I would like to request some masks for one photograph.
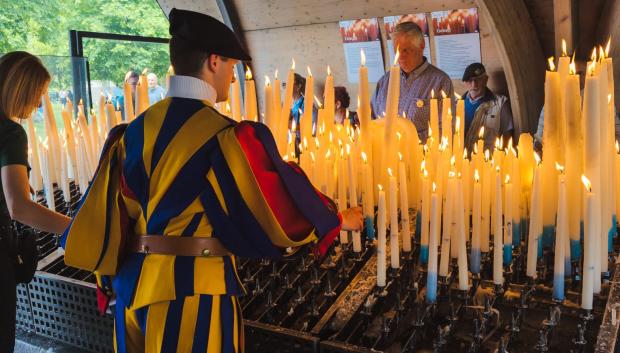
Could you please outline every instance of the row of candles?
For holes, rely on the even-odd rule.
[[[333,75],[328,71],[322,105],[314,95],[314,79],[309,68],[305,96],[315,98],[318,108],[318,118],[313,122],[311,109],[301,112],[300,126],[289,124],[290,90],[287,84],[282,105],[277,76],[273,87],[266,76],[264,122],[271,128],[284,159],[297,159],[316,187],[337,201],[340,209],[357,206],[361,199],[367,225],[372,225],[375,207],[378,206],[377,221],[378,286],[386,285],[387,233],[389,229],[390,267],[397,269],[400,265],[400,252],[411,252],[412,232],[409,226],[409,208],[417,209],[422,258],[428,266],[427,300],[434,300],[437,278],[448,275],[450,259],[456,259],[460,289],[467,290],[469,273],[480,274],[481,254],[493,251],[493,282],[503,284],[503,268],[511,263],[513,247],[520,246],[522,238],[527,236],[527,276],[536,279],[536,265],[543,246],[554,247],[554,299],[564,300],[564,277],[571,274],[570,260],[583,263],[582,307],[591,310],[593,294],[600,292],[601,275],[607,272],[608,255],[615,230],[615,215],[620,208],[620,200],[616,196],[620,171],[620,157],[614,153],[613,96],[612,59],[607,56],[608,48],[597,48],[587,69],[583,105],[574,61],[565,52],[556,63],[551,57],[546,75],[545,98],[544,160],[534,153],[531,134],[521,134],[518,145],[498,141],[493,151],[484,148],[485,133],[483,129],[470,159],[464,145],[460,126],[464,111],[461,97],[431,98],[430,103],[429,139],[422,145],[411,122],[398,114],[399,80],[398,52],[390,73],[385,119],[370,120],[369,87],[363,52],[360,70],[358,108],[360,127],[352,127],[346,118],[344,125],[334,125]],[[246,75],[244,113],[252,120],[258,120],[255,85],[249,71]],[[233,86],[232,105],[233,119],[242,120],[240,92]],[[353,252],[361,251],[360,234],[352,233]],[[296,134],[300,136],[297,157],[294,146]],[[287,83],[291,82],[295,67],[293,62]],[[343,233],[340,241],[347,243],[347,235]],[[470,242],[469,259],[466,245]],[[456,105],[456,115],[450,111]]]
[[[519,246],[529,224],[527,247],[527,276],[536,278],[536,266],[545,238],[555,239],[554,298],[564,299],[563,278],[571,273],[568,264],[581,258],[580,223],[585,222],[582,307],[591,309],[593,294],[600,292],[601,274],[607,272],[607,256],[615,227],[614,215],[620,207],[620,198],[615,197],[620,169],[620,158],[613,153],[613,83],[612,62],[600,48],[588,65],[582,108],[578,77],[568,55],[560,56],[557,71],[552,59],[545,83],[545,106],[544,161],[534,154],[532,136],[522,133],[516,146],[498,141],[493,151],[484,148],[485,133],[483,128],[470,156],[464,145],[460,122],[465,113],[462,97],[434,96],[430,99],[429,139],[422,143],[412,122],[398,114],[399,80],[398,52],[391,68],[385,118],[371,121],[368,73],[362,51],[358,105],[359,127],[351,126],[347,118],[343,125],[335,124],[334,78],[328,67],[322,104],[314,95],[314,77],[309,68],[305,92],[308,109],[313,97],[318,107],[317,118],[313,120],[312,108],[302,112],[299,125],[289,122],[295,69],[294,60],[282,93],[276,71],[273,82],[266,76],[262,120],[271,130],[283,159],[298,162],[316,187],[338,203],[340,210],[362,204],[369,239],[374,239],[374,215],[377,206],[377,286],[386,286],[387,250],[387,232],[389,228],[390,268],[400,268],[401,252],[411,253],[413,232],[410,227],[409,210],[416,209],[421,258],[428,267],[427,300],[434,301],[438,276],[447,277],[451,259],[456,259],[460,289],[467,290],[469,273],[480,274],[481,254],[493,251],[493,282],[503,283],[503,267],[510,264],[513,246]],[[95,170],[108,131],[122,120],[120,113],[101,96],[98,113],[91,112],[89,122],[80,103],[76,118],[70,102],[62,111],[64,129],[58,131],[49,99],[44,97],[45,140],[37,139],[31,121],[28,126],[33,189],[45,190],[49,206],[53,208],[52,185],[57,182],[67,199],[69,180],[74,179],[83,193]],[[237,79],[231,87],[230,101],[216,107],[236,120],[259,120],[255,84],[248,68],[245,83],[245,100],[241,95],[240,83]],[[129,85],[124,86],[126,120],[130,121],[149,107],[145,73],[140,78],[134,101]],[[352,232],[353,252],[362,252],[361,234]],[[348,233],[341,232],[340,242],[349,243]],[[587,192],[578,184],[581,178],[587,182]],[[559,145],[568,139],[569,143],[565,149]]]

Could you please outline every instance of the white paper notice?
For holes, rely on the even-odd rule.
[[[436,65],[453,79],[461,79],[466,67],[472,63],[481,61],[480,41],[478,15],[476,8],[447,11],[432,12],[431,15],[433,23],[432,26],[434,33],[434,42],[436,58]]]
[[[425,12],[418,14],[411,14],[400,16],[390,16],[384,17],[384,24],[387,37],[387,48],[390,60],[390,64],[394,62],[395,54],[395,48],[391,36],[394,31],[396,25],[402,22],[406,22],[408,21],[416,23],[422,30],[424,34],[425,47],[423,53],[423,54],[427,59],[429,63],[432,63],[430,50],[429,29]]]
[[[368,69],[368,77],[370,82],[377,82],[385,72],[384,67],[381,49],[379,28],[377,18],[346,21],[340,21],[340,32],[343,43],[347,69],[348,83],[358,83],[359,79],[359,69],[361,62],[361,50],[363,50],[366,57],[366,66]]]

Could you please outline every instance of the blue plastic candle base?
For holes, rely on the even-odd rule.
[[[513,226],[512,239],[512,246],[513,244],[516,248],[517,247],[520,245],[521,233],[521,223],[519,222],[514,222]]]
[[[580,222],[580,241],[583,242],[584,240],[584,231],[585,233],[584,227],[584,223],[582,219]]]
[[[537,258],[541,258],[543,254],[543,244],[542,235],[539,235],[538,240],[538,253]]]
[[[508,266],[512,261],[512,244],[504,244],[503,249],[503,264],[504,266]]]
[[[555,226],[551,225],[548,225],[543,227],[543,232],[542,239],[543,247],[551,247],[553,246],[553,242],[555,231]]]
[[[428,263],[428,246],[426,245],[421,245],[420,251],[420,255],[421,263],[424,264]]]
[[[369,240],[374,240],[375,238],[375,231],[373,219],[372,217],[365,217],[364,222],[365,220],[365,227],[368,241]]]
[[[426,302],[430,304],[430,303],[434,303],[436,301],[437,287],[437,273],[430,273],[430,271],[427,275],[426,297]]]
[[[570,241],[571,255],[570,253],[571,259],[576,259],[576,260],[581,258],[581,243],[577,240],[575,240],[571,239]]]
[[[471,259],[470,267],[472,274],[479,274],[480,272],[480,266],[481,256],[480,249],[473,249],[471,250],[470,261]]]
[[[557,301],[563,301],[564,299],[564,275],[562,274],[554,274],[553,291],[553,299]]]

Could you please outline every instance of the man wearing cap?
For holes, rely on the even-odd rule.
[[[447,74],[428,62],[427,58],[423,55],[425,44],[423,32],[415,22],[402,22],[397,25],[393,34],[394,46],[399,51],[400,81],[400,91],[398,107],[398,115],[404,115],[414,123],[421,141],[425,143],[427,138],[430,119],[430,101],[433,91],[436,98],[441,98],[442,91],[449,97],[453,97],[453,83]],[[383,116],[386,110],[387,94],[389,83],[389,71],[378,81],[375,93],[372,98],[371,105],[373,118],[379,118]],[[439,103],[439,117],[442,113],[442,105]],[[439,130],[432,133],[438,136]],[[441,130],[441,119],[439,119],[439,127]],[[454,112],[454,105],[451,110]]]
[[[464,94],[465,116],[465,147],[471,152],[475,143],[478,140],[481,127],[484,127],[484,150],[489,149],[492,153],[497,138],[503,137],[505,145],[513,135],[513,120],[509,102],[506,96],[493,93],[487,86],[488,78],[485,68],[481,63],[473,63],[468,66],[465,71],[462,79],[466,84],[468,91]]]
[[[248,122],[237,123],[218,113],[213,103],[226,101],[236,62],[251,59],[230,29],[210,16],[194,12],[173,9],[170,15],[170,59],[176,75],[171,77],[167,97],[149,108],[128,125],[121,125],[110,132],[94,178],[71,225],[63,236],[66,264],[98,273],[98,296],[102,310],[113,291],[116,295],[114,349],[117,353],[220,352],[233,353],[244,352],[241,310],[236,296],[246,292],[236,272],[235,256],[250,258],[279,258],[287,248],[313,243],[317,254],[323,254],[340,230],[359,230],[362,226],[361,210],[357,208],[338,213],[332,201],[314,189],[302,171],[295,164],[283,162],[269,129],[260,123]]]

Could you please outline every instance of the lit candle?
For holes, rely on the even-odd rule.
[[[349,181],[348,185],[349,189],[349,207],[353,208],[358,206],[357,193],[356,170],[355,170],[353,161],[354,159],[350,152],[350,145],[346,144],[347,151],[348,173]],[[352,233],[353,251],[357,253],[361,252],[361,235],[359,231],[353,231]]]
[[[334,160],[331,155],[331,149],[328,149],[325,155],[325,167],[323,171],[325,173],[324,177],[326,185],[326,195],[331,198],[334,198],[335,189],[334,184],[335,184],[334,179]]]
[[[592,185],[588,179],[582,174],[582,180],[586,190],[585,195],[585,213],[584,224],[585,228],[584,247],[582,296],[581,307],[586,310],[592,310],[594,287],[594,279],[601,276],[596,271],[596,256],[595,239],[599,237],[596,232],[596,221],[600,217],[595,213],[596,205],[596,200],[592,191]]]
[[[503,279],[502,254],[503,250],[502,231],[502,217],[498,216],[494,225],[494,240],[493,263],[493,281],[495,285],[499,285],[503,284]],[[495,177],[496,193],[494,202],[498,215],[502,214],[501,174],[498,167]]]
[[[56,183],[60,181],[61,168],[60,159],[60,146],[57,126],[51,102],[48,93],[45,93],[43,97],[43,111],[46,134],[50,144],[47,151],[49,160],[48,159],[49,176],[52,183]]]
[[[465,109],[464,108],[464,99],[459,95],[455,93],[456,101],[456,117],[460,119],[459,120],[461,123],[458,130],[459,144],[460,148],[463,149],[464,147],[464,138],[465,134],[463,132],[465,131],[464,126]],[[457,151],[454,155],[460,155],[461,151]]]
[[[307,67],[308,74],[306,80],[304,100],[304,108],[300,126],[301,128],[301,136],[308,138],[310,138],[312,134],[312,122],[313,108],[314,86],[314,79],[312,75],[311,71],[309,67]]]
[[[347,197],[346,193],[347,191],[346,180],[347,176],[345,163],[346,163],[343,150],[341,147],[340,158],[338,161],[338,172],[337,176],[338,184],[338,202],[339,210],[343,211],[347,209]],[[347,231],[340,230],[340,240],[341,244],[348,244],[348,235]]]
[[[436,192],[436,186],[433,182],[433,191],[431,196],[430,219],[430,231],[429,252],[429,256],[427,273],[426,300],[427,303],[434,303],[436,300],[437,284],[438,240],[440,224],[439,226],[440,218],[439,209],[441,200]]]
[[[265,75],[264,99],[265,108],[264,115],[264,119],[263,123],[268,126],[272,133],[275,133],[276,126],[276,119],[274,115],[274,108],[273,89],[269,77]]]
[[[506,175],[506,181],[504,187],[504,243],[503,245],[504,249],[503,264],[508,267],[512,262],[512,254],[513,240],[512,242],[513,234],[514,220],[512,216],[514,204],[513,201],[514,194],[513,190],[515,185],[509,175]],[[501,224],[501,211],[498,215],[500,226]],[[498,191],[501,204],[501,188]]]
[[[411,252],[411,238],[410,225],[409,212],[408,189],[406,168],[402,156],[399,151],[399,174],[398,172],[399,180],[400,202],[401,213],[402,235],[403,251],[408,253]]]
[[[61,150],[61,175],[60,186],[62,190],[65,202],[69,204],[71,197],[68,173],[69,168],[68,167],[68,156],[67,143],[66,139],[64,139]]]
[[[378,196],[378,206],[377,225],[378,233],[377,256],[377,286],[382,287],[386,286],[386,197],[382,187],[379,183],[378,188],[379,189]]]
[[[458,245],[458,266],[459,290],[465,291],[469,289],[468,280],[468,274],[466,246],[466,231],[464,219],[464,204],[463,185],[463,181],[459,174],[456,186],[456,191],[455,195],[456,199],[456,234]]]
[[[251,70],[247,66],[245,77],[245,103],[244,107],[245,117],[246,120],[254,121],[258,121],[256,98],[256,89]]]
[[[397,147],[395,139],[396,135],[396,126],[398,113],[400,89],[400,67],[398,64],[399,52],[397,48],[396,56],[393,64],[390,68],[390,72],[387,95],[386,111],[384,135],[383,161],[382,166],[385,168],[396,168]]]
[[[452,141],[452,114],[451,109],[452,97],[448,97],[442,89],[441,93],[442,97],[442,119],[441,134],[442,138],[446,138],[448,142],[449,150],[451,152],[453,144]]]
[[[241,109],[241,104],[242,100],[241,95],[240,83],[235,70],[234,75],[234,80],[231,86],[231,92],[232,118],[236,121],[241,121],[242,110]],[[277,135],[275,134],[273,135],[276,136],[276,142],[277,140]]]
[[[464,149],[463,154],[463,158],[461,166],[462,173],[462,177],[464,206],[464,226],[465,230],[466,241],[469,241],[469,231],[471,224],[470,218],[472,206],[472,197],[471,199],[472,190],[471,181],[472,177],[471,168],[470,169],[471,163],[469,159],[467,159],[467,149]]]
[[[50,156],[50,151],[49,147],[47,143],[48,138],[46,136],[46,140],[40,144],[41,148],[40,153],[41,169],[43,176],[44,190],[48,208],[51,210],[55,211],[56,208],[55,201],[53,183],[51,179]]]
[[[398,209],[397,205],[398,200],[397,181],[390,168],[388,168],[389,186],[389,203],[390,225],[390,237],[391,259],[390,263],[392,269],[398,269],[400,266],[399,235],[398,228]]]
[[[431,134],[430,131],[434,132],[440,136],[439,124],[438,103],[437,98],[436,100],[434,90],[431,90],[430,109],[430,127],[429,125],[430,130],[428,135],[430,138]]]
[[[542,232],[542,178],[542,168],[540,164],[540,157],[535,153],[534,155],[536,159],[536,166],[534,170],[533,179],[529,222],[528,247],[526,271],[527,276],[535,280],[537,276],[536,265],[540,250],[542,250],[541,242]]]
[[[362,193],[363,211],[365,223],[365,227],[368,239],[372,240],[375,236],[374,231],[375,231],[374,224],[374,195],[372,185],[373,185],[372,176],[366,153],[362,151],[362,157],[363,161],[362,168],[362,172],[363,186]]]
[[[133,100],[133,96],[130,84],[125,80],[123,87],[124,101],[124,105],[125,117],[128,122],[130,122],[135,119],[134,105]],[[102,118],[104,116],[100,114]],[[143,107],[138,107],[139,109]]]
[[[428,261],[429,230],[430,214],[430,187],[427,170],[422,166],[423,173],[422,186],[422,207],[421,240],[420,257],[422,264],[426,264]]]
[[[481,224],[480,238],[481,240],[481,252],[489,252],[490,232],[490,216],[491,194],[491,183],[493,183],[491,176],[492,163],[489,159],[489,150],[485,150],[485,161],[483,166],[482,189],[482,201]]]
[[[26,119],[28,128],[28,142],[29,148],[32,153],[32,161],[30,161],[31,169],[32,167],[29,179],[32,187],[35,192],[42,190],[43,186],[42,172],[41,167],[40,154],[40,150],[38,145],[38,141],[34,126],[33,119],[29,118],[30,119]]]
[[[568,234],[567,204],[566,189],[566,177],[564,173],[564,168],[556,162],[556,167],[559,172],[559,176],[558,209],[557,228],[555,243],[554,262],[553,298],[555,301],[564,301],[565,256],[565,244]]]
[[[443,212],[443,227],[441,245],[441,255],[439,267],[439,276],[444,277],[448,277],[449,264],[451,256],[450,254],[451,240],[451,231],[453,220],[453,208],[452,208],[454,197],[454,180],[455,176],[454,172],[449,172],[449,178],[447,183],[446,198],[446,203]]]
[[[482,196],[479,173],[477,169],[474,170],[474,183],[472,197],[473,197],[472,212],[472,228],[471,251],[471,272],[474,274],[480,274],[481,246],[481,227],[482,217],[481,213],[482,211],[481,200]]]
[[[368,78],[368,69],[365,65],[366,59],[364,51],[360,50],[361,60],[361,65],[359,71],[359,100],[358,115],[360,119],[360,124],[362,140],[362,147],[364,151],[372,151],[371,118],[370,93],[369,94],[370,88]],[[368,157],[371,162],[372,160],[368,154]]]
[[[135,115],[138,116],[144,112],[150,105],[149,101],[148,92],[148,83],[146,74],[148,73],[146,68],[139,77],[138,83],[136,89],[136,106],[137,104]],[[127,118],[126,116],[126,120],[129,121]],[[127,101],[127,99],[124,100]]]
[[[274,134],[278,134],[279,132],[280,121],[282,105],[281,98],[281,82],[278,78],[278,70],[276,69],[274,74],[273,95],[273,126],[272,130]]]
[[[295,62],[293,59],[292,62],[291,68],[288,72],[285,90],[284,93],[284,99],[281,110],[280,117],[278,124],[278,131],[276,135],[276,141],[277,141],[279,150],[283,151],[287,150],[288,144],[287,137],[287,133],[289,129],[290,113],[291,108],[292,104],[292,95],[294,83],[295,66]]]
[[[334,79],[330,68],[328,65],[327,70],[327,76],[325,81],[324,96],[323,104],[326,112],[325,120],[327,123],[327,131],[334,131],[335,100]]]

